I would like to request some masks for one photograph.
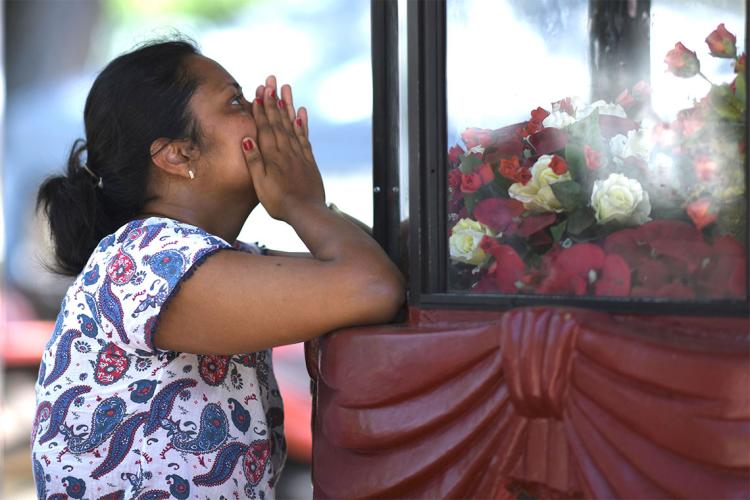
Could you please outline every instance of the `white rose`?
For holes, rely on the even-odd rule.
[[[592,190],[591,205],[594,210],[597,222],[604,223],[615,221],[629,225],[640,225],[650,220],[649,216],[651,207],[648,194],[637,180],[630,179],[621,174],[613,173],[605,180],[596,180]]]
[[[524,203],[524,207],[528,210],[539,212],[560,212],[564,210],[554,194],[551,185],[557,182],[571,180],[572,178],[568,171],[561,175],[557,175],[549,166],[553,156],[551,155],[542,155],[531,168],[531,179],[525,186],[521,183],[515,183],[510,186],[509,191],[509,195],[513,198]]]
[[[560,129],[572,124],[576,121],[574,117],[564,111],[554,110],[542,121],[542,125],[546,128],[560,128]]]
[[[474,265],[479,265],[483,264],[487,261],[488,257],[479,245],[482,239],[486,235],[494,238],[495,233],[483,224],[468,218],[463,218],[456,223],[449,238],[449,248],[450,258],[456,261],[462,262]]]
[[[622,160],[629,157],[634,156],[644,160],[648,162],[651,152],[651,144],[644,130],[641,129],[637,131],[633,130],[628,131],[627,136],[619,133],[610,139],[610,149],[617,164],[622,164]]]
[[[576,109],[576,115],[575,117],[577,121],[585,118],[591,114],[594,110],[598,110],[599,115],[609,115],[624,118],[628,117],[623,107],[615,103],[608,103],[602,99],[590,104],[582,106]]]

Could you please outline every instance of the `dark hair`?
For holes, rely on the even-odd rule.
[[[94,248],[103,237],[114,232],[129,220],[136,217],[147,201],[147,187],[151,155],[150,147],[154,140],[163,137],[171,139],[188,138],[200,144],[200,129],[187,104],[200,82],[187,69],[187,57],[200,54],[194,43],[181,39],[168,41],[152,41],[112,60],[96,78],[88,95],[84,110],[85,140],[79,139],[73,144],[64,174],[47,178],[40,187],[37,198],[37,208],[42,207],[49,223],[55,250],[56,272],[72,276],[81,272]],[[87,160],[81,159],[85,151]]]

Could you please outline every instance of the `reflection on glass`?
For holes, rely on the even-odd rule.
[[[747,199],[745,175],[746,137],[745,7],[743,1],[651,1],[651,12],[628,12],[627,2],[603,2],[605,15],[650,28],[648,55],[628,48],[642,46],[644,40],[580,27],[596,25],[585,1],[448,1],[447,105],[448,109],[448,209],[449,290],[480,293],[655,297],[678,299],[745,299],[747,291]],[[589,56],[592,46],[595,54],[617,53],[638,61],[639,73],[610,100],[598,99],[597,90],[605,79],[603,62]],[[602,43],[632,44],[626,47],[600,47]]]

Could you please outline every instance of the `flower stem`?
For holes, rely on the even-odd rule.
[[[699,75],[710,84],[713,86],[714,86],[713,82],[706,77],[703,73],[699,71],[698,74]]]

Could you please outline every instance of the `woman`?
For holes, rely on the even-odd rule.
[[[375,241],[357,226],[326,208],[323,186],[308,139],[308,123],[305,108],[294,109],[290,86],[283,86],[278,97],[274,76],[258,87],[252,104],[246,101],[237,82],[216,62],[199,54],[194,45],[180,40],[149,44],[113,60],[95,79],[84,109],[86,141],[74,144],[65,175],[48,179],[40,188],[38,202],[48,217],[60,271],[76,277],[63,300],[55,328],[42,359],[37,386],[37,411],[32,438],[32,460],[39,498],[63,493],[72,498],[170,498],[271,497],[285,458],[281,401],[272,371],[270,347],[303,341],[340,327],[390,321],[404,301],[403,278]],[[235,241],[244,222],[259,202],[273,218],[290,223],[311,254],[286,254]]]

